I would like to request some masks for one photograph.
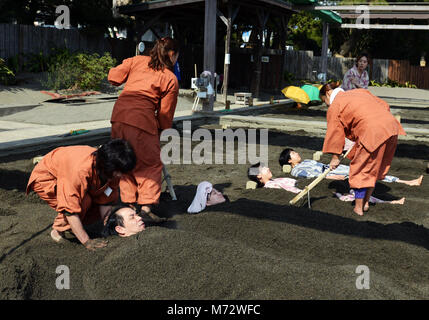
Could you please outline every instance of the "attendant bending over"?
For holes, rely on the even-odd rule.
[[[56,242],[61,241],[64,235],[64,231],[71,230],[77,238],[87,249],[92,250],[106,246],[108,241],[97,239],[90,239],[83,226],[100,220],[104,221],[111,209],[111,205],[117,202],[119,193],[118,186],[120,177],[133,169],[136,163],[136,158],[133,150],[129,143],[123,140],[115,139],[97,148],[82,145],[78,146],[59,147],[45,155],[32,171],[27,187],[27,195],[31,189],[38,194],[41,199],[47,202],[49,206],[57,212],[52,228],[51,236]]]
[[[286,164],[291,165],[292,168],[291,175],[295,177],[312,178],[317,177],[330,167],[329,166],[314,160],[307,159],[303,160],[299,154],[292,149],[288,148],[282,151],[279,158],[279,163],[281,167]],[[330,172],[326,177],[326,179],[341,180],[347,179],[349,175],[350,167],[346,165],[339,165],[336,169]],[[390,183],[392,182],[401,183],[411,186],[421,186],[423,175],[418,178],[411,180],[402,180],[398,177],[386,175],[382,181]]]

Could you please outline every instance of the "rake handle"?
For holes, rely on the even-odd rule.
[[[297,195],[291,200],[290,201],[289,203],[293,205],[294,204],[310,191],[312,189],[322,180],[332,171],[331,168],[330,168],[321,174],[314,180],[308,185]],[[340,158],[340,162],[347,156],[353,147],[352,147],[348,150],[347,150],[345,154]]]

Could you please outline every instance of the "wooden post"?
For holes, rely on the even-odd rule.
[[[326,74],[326,78],[327,76],[327,59],[328,45],[329,25],[327,22],[323,22],[323,26],[322,45],[322,53],[320,66],[320,70],[321,72]]]
[[[262,69],[262,60],[261,62],[263,48],[262,43],[263,33],[266,23],[268,19],[269,13],[265,12],[265,10],[257,11],[259,24],[258,28],[258,32],[259,38],[257,42],[257,53],[255,59],[256,66],[255,71],[255,80],[254,90],[252,95],[255,99],[259,97],[260,90],[260,86]]]
[[[223,82],[222,87],[223,99],[226,105],[228,98],[227,96],[228,92],[229,73],[230,57],[230,44],[232,25],[233,21],[234,21],[240,7],[238,6],[232,13],[232,6],[229,2],[228,7],[228,17],[226,18],[220,13],[221,20],[225,23],[227,29],[226,33],[225,50],[225,56],[224,67]]]
[[[210,71],[212,75],[212,79],[211,84],[215,90],[215,81],[214,77],[216,64],[216,29],[217,7],[217,0],[205,0],[205,16],[204,39],[204,56],[203,71]],[[202,110],[205,111],[213,111],[214,97],[213,95],[210,99],[204,99]]]

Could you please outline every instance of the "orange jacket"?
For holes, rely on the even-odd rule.
[[[392,136],[397,135],[405,135],[405,132],[400,124],[391,113],[389,106],[385,101],[375,96],[365,89],[356,89],[345,92],[339,92],[333,102],[329,107],[327,113],[327,131],[325,137],[323,148],[323,153],[341,154],[345,143],[345,137],[363,145],[368,152],[372,153],[383,143]]]
[[[174,73],[167,69],[163,71],[155,71],[148,66],[151,57],[146,56],[136,56],[124,60],[121,65],[111,69],[109,72],[108,79],[111,84],[118,86],[126,82],[124,89],[116,102],[112,113],[111,122],[120,122],[137,127],[153,135],[158,134],[158,129],[164,129],[171,128],[178,97],[179,86],[177,78]]]
[[[29,179],[26,191],[28,195],[34,181],[40,181],[57,180],[52,190],[46,190],[47,194],[56,195],[57,203],[56,212],[66,211],[70,213],[80,213],[89,209],[83,202],[85,195],[89,195],[93,203],[98,204],[107,204],[118,199],[118,189],[119,179],[112,179],[102,187],[95,169],[95,158],[92,154],[96,149],[89,146],[70,146],[57,148],[45,155],[33,170]],[[108,195],[105,192],[109,186],[113,191]]]

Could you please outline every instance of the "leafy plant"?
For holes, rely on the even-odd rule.
[[[13,71],[7,66],[4,60],[0,58],[0,83],[7,85],[15,84],[16,82],[15,75]]]
[[[105,53],[102,57],[98,54],[75,53],[71,53],[66,50],[63,50],[51,58],[49,66],[47,80],[43,84],[50,88],[57,91],[62,89],[81,90],[99,90],[102,80],[106,78],[109,70],[115,65],[116,61],[111,57],[110,53]]]
[[[405,82],[405,84],[403,84],[397,81],[390,79],[389,79],[384,83],[379,83],[374,80],[371,80],[369,84],[370,86],[379,87],[388,87],[392,88],[397,87],[416,88],[418,87],[409,81]]]
[[[49,57],[44,55],[42,52],[38,52],[40,53],[33,53],[25,54],[24,59],[25,61],[24,66],[24,70],[28,71],[29,72],[42,72],[47,71],[48,67]]]
[[[295,77],[292,73],[285,71],[283,76],[284,80],[287,84],[291,84],[295,79]]]

